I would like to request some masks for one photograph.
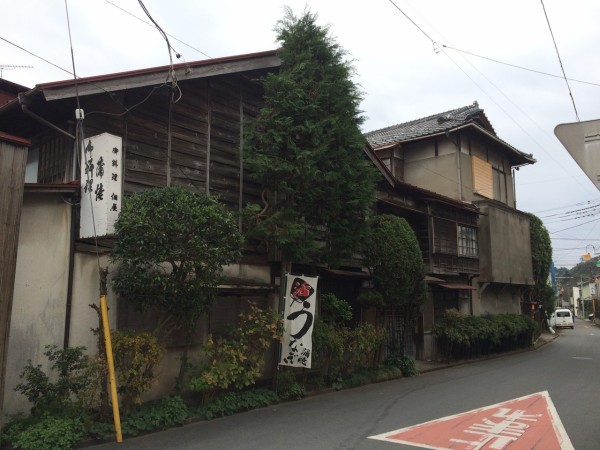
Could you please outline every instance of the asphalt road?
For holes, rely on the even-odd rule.
[[[282,404],[212,421],[202,421],[178,428],[133,438],[127,438],[120,444],[110,443],[93,446],[93,450],[122,449],[201,449],[220,450],[243,449],[316,449],[412,449],[421,447],[370,439],[369,437],[541,392],[547,392],[573,447],[578,450],[600,450],[600,329],[584,321],[576,321],[574,330],[560,330],[558,339],[537,349],[426,373],[414,378],[406,378],[307,398],[301,401]],[[515,442],[505,447],[482,446],[477,448],[492,448],[549,450],[540,446]],[[476,448],[457,445],[453,449]]]

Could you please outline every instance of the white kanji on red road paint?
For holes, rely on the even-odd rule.
[[[544,391],[497,404],[413,426],[369,437],[373,439],[405,444],[423,448],[442,450],[525,450],[573,450],[574,448],[563,426],[547,391]]]

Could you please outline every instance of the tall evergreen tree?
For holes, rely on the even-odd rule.
[[[250,234],[281,251],[283,264],[294,262],[333,264],[355,251],[366,229],[366,217],[374,199],[376,171],[364,153],[365,140],[359,128],[363,120],[359,110],[361,95],[357,86],[351,79],[353,72],[351,64],[345,60],[346,54],[330,36],[328,29],[317,25],[315,15],[306,11],[299,19],[287,8],[285,18],[278,22],[276,29],[281,48],[279,55],[282,61],[279,72],[267,75],[264,80],[265,103],[246,138],[245,156],[247,165],[253,177],[263,188],[264,205],[253,205],[249,208],[255,213],[255,224]]]

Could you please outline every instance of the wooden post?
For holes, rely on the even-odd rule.
[[[0,428],[3,424],[4,412],[3,407],[8,344],[14,287],[20,220],[23,201],[24,181],[29,141],[0,132],[0,219],[0,271]]]

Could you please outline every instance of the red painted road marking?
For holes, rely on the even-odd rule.
[[[517,450],[575,450],[565,430],[547,391],[544,391],[482,408],[370,437],[370,438],[438,450],[500,450],[504,449]]]

